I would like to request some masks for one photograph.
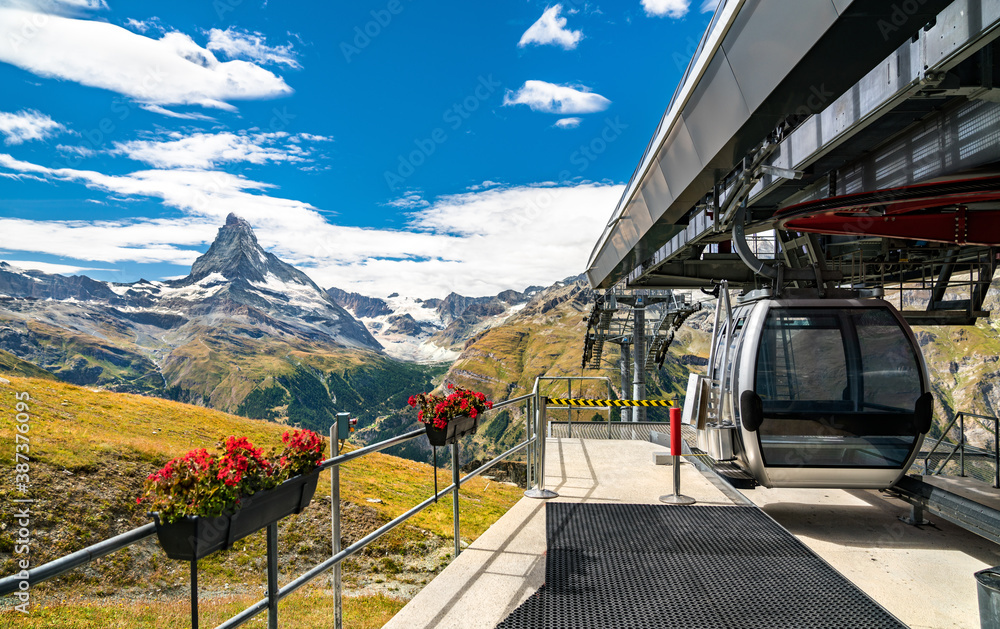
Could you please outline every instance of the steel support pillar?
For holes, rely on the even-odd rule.
[[[631,371],[630,344],[626,338],[621,345],[621,385],[622,399],[630,399],[632,386]],[[631,420],[631,408],[627,407],[623,407],[620,412],[620,418],[621,422],[627,422]]]
[[[633,384],[633,400],[645,400],[645,368],[646,350],[645,327],[644,306],[638,298],[634,311],[633,363],[634,367]],[[646,418],[646,412],[644,407],[634,407],[632,419],[635,422],[644,422]]]
[[[460,528],[460,507],[459,503],[460,485],[460,471],[459,444],[457,441],[452,444],[452,457],[453,489],[453,515],[454,537],[454,557],[457,558],[461,551]]]
[[[267,557],[267,573],[268,629],[278,629],[278,527],[277,522],[272,522],[266,527]]]
[[[331,466],[331,510],[332,544],[332,556],[336,556],[341,550],[341,534],[340,501],[341,494],[340,479],[340,464]],[[334,565],[332,578],[333,584],[334,612],[334,629],[342,629],[343,625],[342,569],[342,564],[339,562]],[[330,437],[331,451],[336,452],[337,423],[333,423],[330,428]]]

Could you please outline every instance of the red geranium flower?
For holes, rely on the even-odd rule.
[[[476,417],[481,413],[492,407],[492,403],[486,399],[486,395],[480,392],[474,392],[452,384],[447,384],[446,389],[452,392],[443,397],[429,393],[422,393],[409,397],[409,404],[420,409],[417,416],[419,422],[442,429],[446,427],[449,422],[460,416]]]

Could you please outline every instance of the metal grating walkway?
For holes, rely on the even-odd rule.
[[[547,555],[545,585],[500,623],[497,629],[581,628],[713,628],[770,629],[811,627],[837,629],[906,627],[807,548],[793,536],[756,507],[555,503],[546,504]]]

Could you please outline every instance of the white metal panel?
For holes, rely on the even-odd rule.
[[[639,241],[640,234],[635,217],[638,210],[637,204],[642,202],[634,198],[625,209],[616,227],[621,234],[624,242],[630,243],[630,247]]]
[[[706,160],[718,153],[733,136],[733,130],[743,125],[749,117],[750,113],[736,78],[725,54],[717,54],[707,68],[702,81],[696,89],[683,116],[684,121],[691,136],[696,152]]]
[[[663,116],[655,134],[641,160],[633,179],[629,181],[616,209],[616,215],[623,211],[638,188],[647,170],[668,151],[670,136],[676,134],[675,124],[682,124],[679,114],[686,104],[694,87],[698,83],[707,64],[719,48],[734,17],[743,6],[745,0],[728,0],[719,8],[714,27],[708,34],[698,58],[692,60],[691,68]],[[607,228],[595,248],[590,265],[593,270],[591,277],[603,281],[617,265],[618,261],[610,262],[605,255],[610,251],[606,245],[614,228]]]
[[[838,18],[838,13],[832,2],[809,0],[791,3],[786,0],[749,0],[734,21],[723,48],[742,89],[743,97],[751,110],[756,109]],[[793,28],[788,17],[791,11],[795,14]],[[823,78],[817,77],[817,89]]]
[[[683,119],[679,119],[664,143],[665,151],[661,164],[664,176],[668,186],[672,190],[683,190],[701,171],[703,163],[695,148],[692,138]]]
[[[644,194],[650,215],[654,220],[658,219],[673,200],[673,196],[664,176],[661,165],[662,159],[660,159],[647,171],[644,182],[645,189]]]
[[[958,53],[964,49],[965,42],[971,37],[977,36],[994,23],[996,16],[1000,11],[1000,0],[957,0],[938,15],[935,26],[931,28],[923,39],[926,62],[929,66],[941,65],[945,69],[949,69],[968,55]]]
[[[642,187],[635,197],[633,202],[629,207],[628,211],[632,217],[640,235],[646,232],[652,227],[653,221],[649,207],[649,198],[653,196],[647,185]]]
[[[617,261],[625,259],[628,255],[631,248],[631,244],[627,243],[619,230],[615,230],[611,234],[609,241],[611,249],[616,257],[612,264],[612,268]]]

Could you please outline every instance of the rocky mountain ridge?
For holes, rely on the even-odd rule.
[[[114,390],[152,394],[234,412],[251,391],[280,379],[288,380],[283,411],[289,416],[311,405],[312,411],[297,413],[304,418],[330,415],[331,395],[323,379],[333,368],[351,369],[388,360],[368,330],[303,273],[261,248],[249,223],[231,213],[207,252],[196,260],[189,275],[178,280],[125,283],[100,282],[83,276],[67,277],[20,269],[0,262],[0,348],[73,384],[103,386]],[[410,375],[423,382],[423,371],[417,370]]]
[[[425,299],[402,297],[396,294],[384,299],[350,293],[334,287],[326,289],[334,300],[362,322],[383,347],[386,353],[400,360],[422,363],[451,362],[459,357],[466,343],[478,334],[502,324],[521,310],[532,298],[548,289],[532,285],[523,291],[505,290],[495,296],[469,297],[453,293],[442,299],[435,298]],[[582,275],[557,282],[556,287],[581,281]]]

